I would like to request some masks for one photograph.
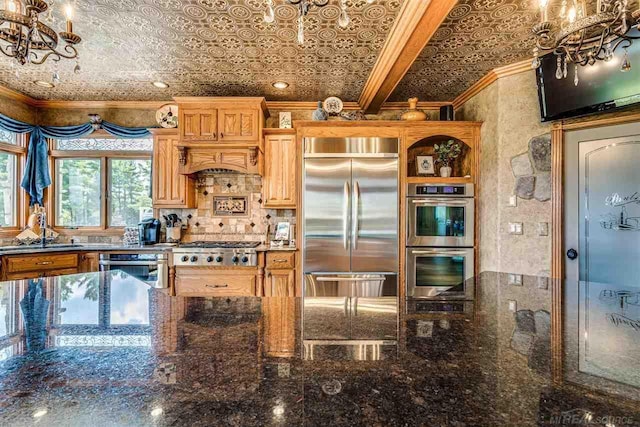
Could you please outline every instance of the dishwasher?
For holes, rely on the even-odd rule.
[[[104,253],[100,254],[99,264],[100,270],[106,272],[116,270],[122,271],[156,288],[168,288],[168,258],[167,254],[163,252],[157,253]]]

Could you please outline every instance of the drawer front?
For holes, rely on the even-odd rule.
[[[267,252],[266,261],[266,265],[267,269],[290,269],[295,268],[295,252],[274,251],[276,252]]]
[[[14,273],[10,273],[6,275],[6,280],[20,280],[35,279],[43,277],[53,277],[57,276],[77,274],[78,270],[74,268],[69,269],[65,269],[52,271],[34,271]]]
[[[62,255],[47,255],[12,257],[7,260],[7,273],[15,273],[31,271],[51,270],[77,268],[78,264],[78,254],[64,254]]]
[[[230,271],[222,274],[198,273],[193,273],[189,272],[183,273],[176,271],[175,286],[177,295],[188,296],[256,296],[256,274],[243,273]]]

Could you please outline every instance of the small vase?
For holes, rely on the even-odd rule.
[[[443,177],[451,177],[452,169],[452,168],[448,166],[444,166],[440,168],[440,176]]]
[[[409,106],[409,110],[403,114],[402,113],[401,119],[407,121],[422,121],[426,120],[427,116],[424,112],[417,109],[418,98],[413,98],[408,99]]]
[[[313,111],[312,118],[315,121],[326,121],[328,117],[328,113],[323,109],[322,102],[318,101],[317,105],[317,109]]]

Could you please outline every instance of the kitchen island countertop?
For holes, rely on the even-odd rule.
[[[0,425],[161,425],[221,425],[254,426],[272,425],[509,426],[587,425],[562,423],[565,419],[591,420],[591,425],[639,426],[640,422],[637,333],[631,326],[640,314],[633,304],[600,298],[599,291],[568,285],[563,316],[555,316],[562,307],[553,298],[555,282],[525,276],[521,286],[510,286],[507,275],[483,272],[478,278],[478,293],[474,302],[445,302],[413,301],[381,310],[374,305],[358,302],[359,334],[376,333],[379,316],[396,316],[397,340],[304,340],[303,301],[299,298],[200,298],[172,297],[119,271],[0,283],[0,402]],[[308,302],[314,310],[325,310],[319,318],[328,332],[343,313],[323,299]],[[587,313],[591,321],[587,354],[579,318]],[[552,327],[552,319],[565,318],[562,327]],[[639,289],[612,289],[627,296]],[[628,323],[607,320],[623,314]],[[510,301],[516,301],[517,312],[509,311]],[[556,350],[562,341],[565,351]]]

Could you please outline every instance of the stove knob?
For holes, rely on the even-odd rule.
[[[213,257],[212,256],[208,256],[206,259],[206,261],[210,263],[211,262],[213,261]]]
[[[221,256],[217,256],[215,259],[216,262],[219,263],[223,261],[223,257]]]
[[[246,255],[242,257],[242,261],[243,263],[247,263],[249,260],[249,259]]]
[[[190,260],[192,262],[196,262],[198,260],[197,256],[192,256]]]
[[[236,255],[235,254],[232,258],[232,262],[235,263],[237,263],[239,261],[239,257]]]
[[[181,259],[182,262],[187,262],[189,260],[188,256],[184,255],[186,256],[182,256]]]

